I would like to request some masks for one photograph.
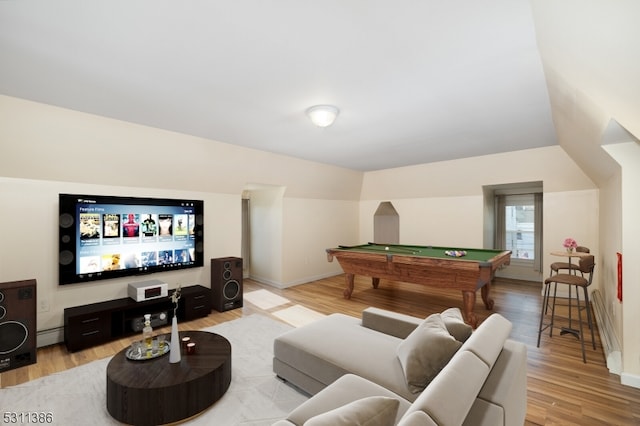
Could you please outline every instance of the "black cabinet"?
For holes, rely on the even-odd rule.
[[[179,306],[177,314],[179,320],[190,320],[206,316],[210,313],[212,308],[211,303],[211,292],[209,288],[198,286],[200,290],[198,291],[191,291],[187,297],[185,297],[185,292],[181,298],[181,303]]]
[[[68,350],[72,352],[138,333],[136,328],[144,314],[152,314],[152,322],[159,321],[154,325],[158,327],[170,323],[174,310],[174,306],[170,298],[174,290],[170,290],[169,296],[142,302],[137,302],[130,298],[125,298],[64,309],[64,339]],[[187,321],[207,316],[211,311],[211,289],[198,285],[181,288],[181,296],[176,313],[179,321]]]

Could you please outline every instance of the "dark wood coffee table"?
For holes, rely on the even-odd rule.
[[[142,361],[133,361],[126,358],[126,348],[114,356],[107,366],[107,409],[111,416],[121,422],[136,425],[159,425],[175,422],[196,415],[217,401],[227,390],[231,381],[231,344],[223,337],[213,333],[198,331],[180,332],[180,339],[188,335],[196,345],[196,353],[188,356],[183,349],[180,363],[169,363],[169,354],[154,359]]]

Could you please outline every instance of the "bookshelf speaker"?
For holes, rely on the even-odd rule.
[[[37,348],[36,343],[36,279],[0,283],[0,373],[13,369],[36,363]]]
[[[212,304],[213,308],[221,312],[238,308],[243,306],[243,289],[242,285],[243,273],[243,262],[241,258],[233,257],[211,259],[211,282]]]

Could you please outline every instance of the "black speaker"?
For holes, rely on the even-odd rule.
[[[243,306],[243,290],[242,286],[243,272],[243,263],[241,258],[233,257],[211,259],[211,282],[212,304],[213,308],[221,312],[241,307]]]
[[[74,227],[73,229],[74,221],[73,216],[67,213],[62,213],[59,218],[60,235],[59,248],[59,263],[64,266],[71,265],[74,260],[73,252],[70,249],[75,242]]]
[[[36,363],[37,348],[36,343],[36,279],[0,283],[0,373],[13,369]]]

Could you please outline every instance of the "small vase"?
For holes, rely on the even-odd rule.
[[[573,252],[573,247],[567,247],[566,250],[568,254],[572,254]]]
[[[181,353],[179,333],[178,332],[177,317],[173,315],[172,322],[171,338],[170,347],[170,352],[169,363],[179,363],[181,360]]]

